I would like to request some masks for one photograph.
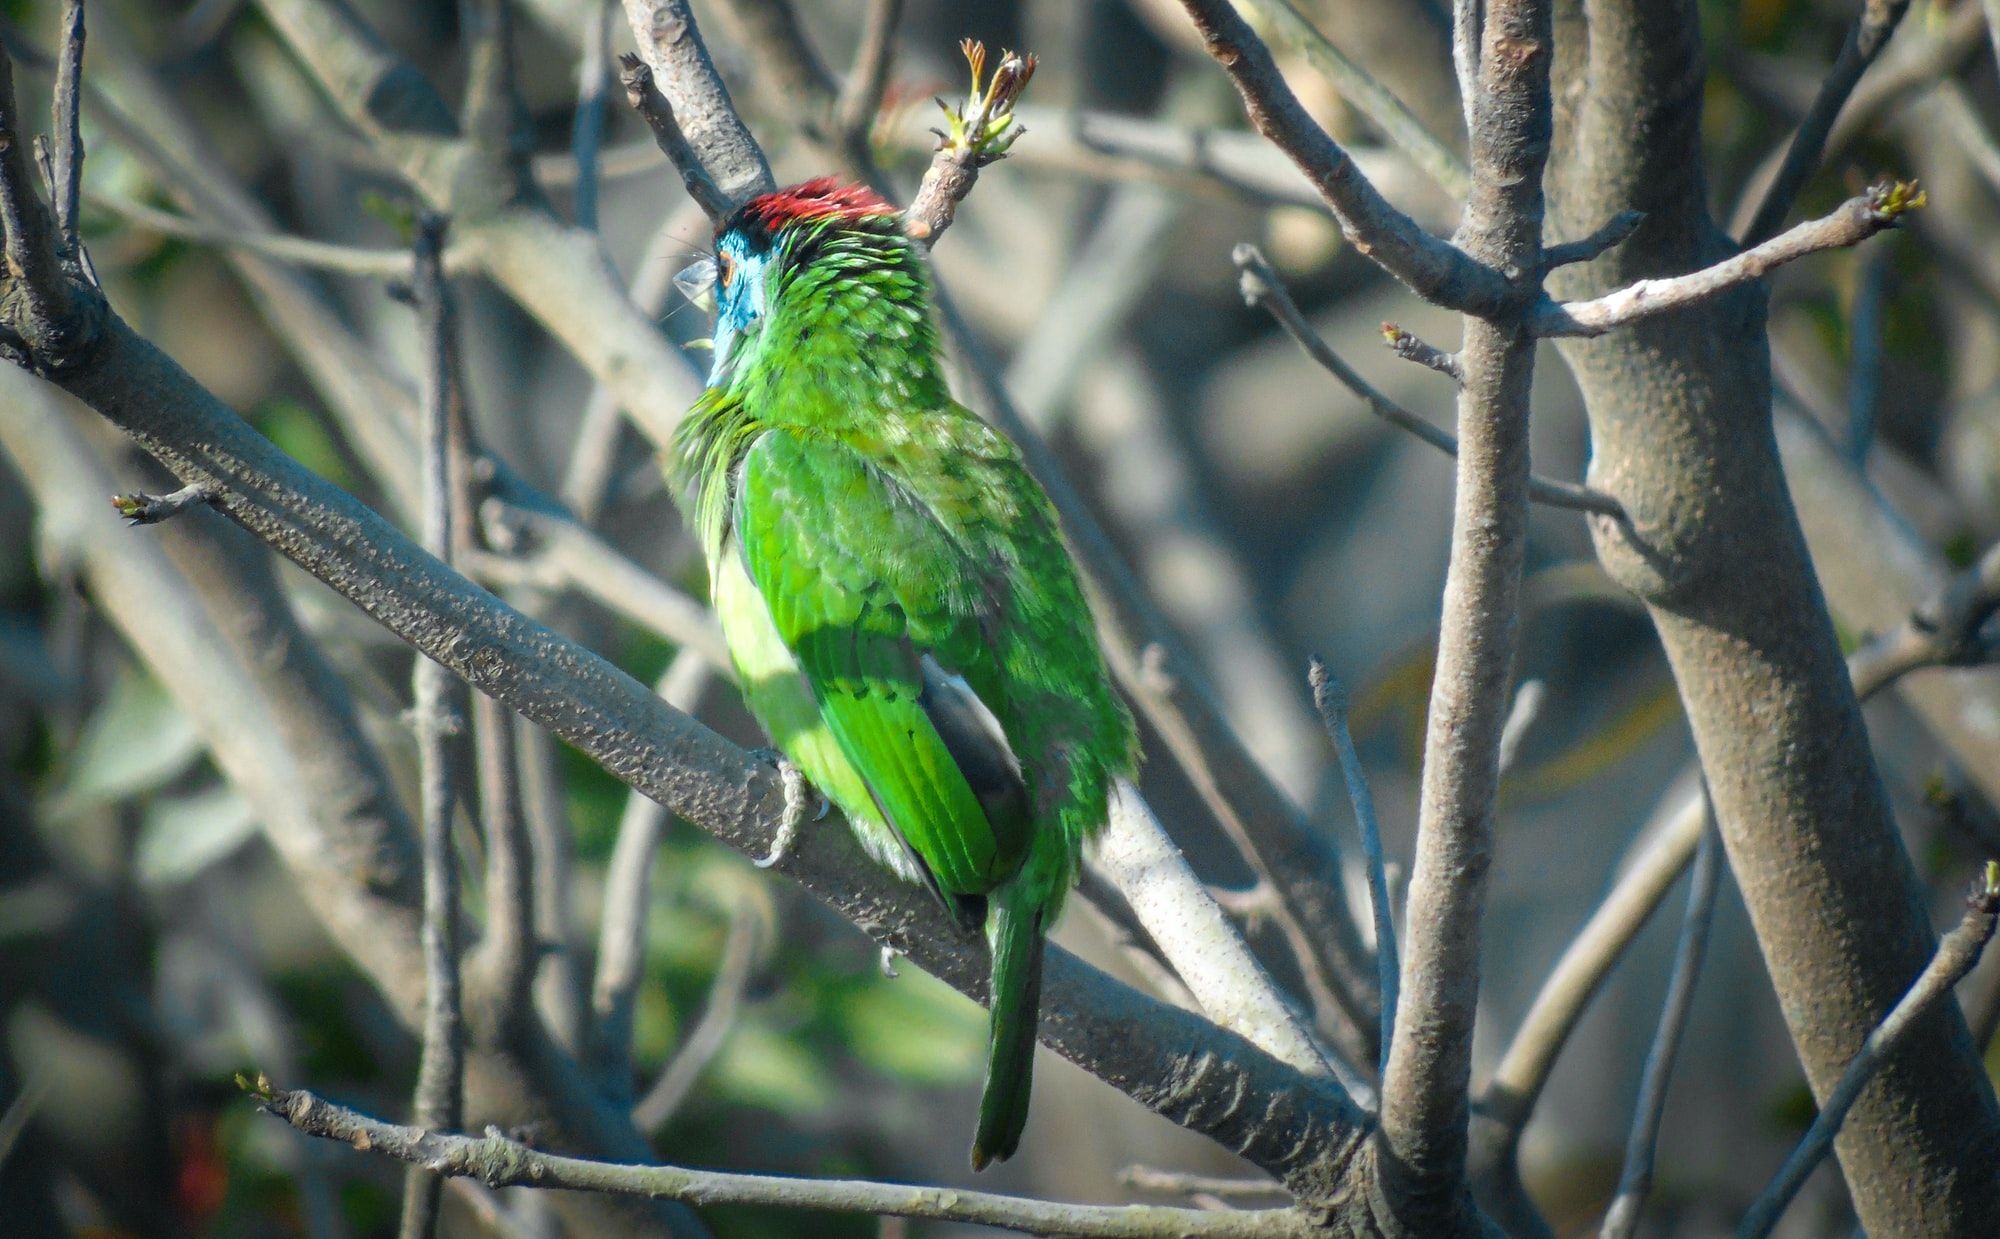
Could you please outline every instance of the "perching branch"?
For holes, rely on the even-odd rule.
[[[460,978],[458,864],[451,833],[455,802],[450,739],[461,727],[451,707],[449,672],[439,664],[419,655],[415,665],[413,718],[419,753],[424,915],[422,929],[426,990],[422,1051],[412,1112],[420,1128],[450,1130],[460,1127],[463,1118],[464,1032]],[[445,222],[427,213],[419,219],[414,248],[413,301],[419,317],[426,375],[421,408],[424,475],[423,548],[448,567],[453,550],[452,501],[446,409],[450,369],[449,316],[441,262]],[[436,1230],[442,1180],[412,1165],[406,1176],[400,1233],[403,1239],[428,1239]]]
[[[1182,0],[1211,56],[1230,73],[1255,128],[1292,158],[1323,197],[1350,242],[1423,298],[1444,307],[1472,313],[1502,313],[1523,298],[1500,271],[1479,262],[1454,245],[1425,233],[1417,224],[1386,201],[1356,167],[1350,156],[1314,122],[1283,80],[1268,49],[1227,0]]]
[[[681,1201],[693,1205],[747,1205],[959,1221],[1033,1233],[1147,1239],[1186,1236],[1195,1239],[1266,1239],[1311,1233],[1305,1216],[1291,1210],[1216,1212],[1154,1206],[1071,1205],[954,1189],[918,1187],[854,1180],[811,1180],[699,1170],[674,1166],[597,1162],[551,1154],[525,1146],[490,1127],[484,1137],[443,1134],[378,1121],[302,1090],[276,1090],[261,1078],[251,1090],[265,1109],[304,1132],[402,1160],[435,1175],[475,1177],[491,1187],[515,1186],[622,1194]]]
[[[1756,247],[1776,234],[1808,179],[1819,168],[1832,127],[1859,80],[1887,44],[1908,9],[1910,0],[1864,0],[1862,11],[1788,147],[1782,163],[1741,235],[1743,247]]]
[[[1956,984],[1973,969],[2000,922],[2000,862],[1987,861],[1981,879],[1968,894],[1963,919],[1940,943],[1934,956],[1904,996],[1863,1043],[1823,1105],[1817,1118],[1774,1180],[1752,1206],[1738,1230],[1738,1239],[1765,1239],[1795,1195],[1832,1146],[1846,1115],[1881,1063],[1891,1056],[1907,1033],[1949,997]]]
[[[1255,246],[1246,243],[1236,246],[1233,257],[1241,275],[1241,290],[1246,304],[1266,309],[1311,358],[1360,398],[1377,416],[1451,456],[1458,455],[1458,438],[1403,408],[1371,385],[1341,359],[1311,327],[1264,256]],[[1530,476],[1529,487],[1530,499],[1543,504],[1607,516],[1615,520],[1625,520],[1624,509],[1616,498],[1577,484]]]
[[[1534,330],[1540,336],[1595,336],[1643,319],[1687,307],[1764,276],[1783,265],[1813,253],[1856,245],[1897,224],[1901,216],[1926,204],[1926,195],[1913,183],[1889,181],[1851,199],[1825,217],[1796,226],[1785,233],[1705,269],[1681,276],[1644,280],[1587,301],[1546,304],[1535,315]]]

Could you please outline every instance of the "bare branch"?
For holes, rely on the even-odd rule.
[[[135,525],[149,525],[171,519],[191,507],[214,502],[219,493],[214,487],[206,484],[193,484],[164,495],[138,493],[115,496],[110,501],[119,514]]]
[[[913,1187],[853,1180],[815,1180],[590,1161],[545,1153],[511,1140],[494,1127],[482,1138],[443,1134],[381,1122],[303,1091],[278,1091],[260,1078],[253,1091],[264,1109],[303,1131],[408,1162],[434,1174],[477,1177],[491,1187],[514,1186],[629,1194],[710,1206],[737,1204],[962,1221],[1021,1231],[1128,1239],[1159,1239],[1176,1236],[1254,1239],[1307,1234],[1306,1219],[1291,1210],[1215,1212],[1148,1206],[1095,1206],[1062,1204],[953,1189]]]
[[[697,155],[682,130],[670,103],[658,88],[651,68],[636,55],[621,54],[619,79],[626,93],[628,103],[647,123],[661,152],[680,173],[686,191],[703,209],[712,221],[720,221],[732,209],[734,202],[712,176],[703,160]]]
[[[957,107],[945,106],[947,126],[920,186],[905,213],[905,232],[924,245],[932,245],[951,223],[958,205],[968,195],[982,168],[1002,158],[1023,131],[1015,120],[1014,108],[1035,72],[1035,57],[1004,52],[990,80],[982,81],[986,52],[984,46],[968,39],[961,47],[971,69],[971,88],[966,101]]]
[[[1315,124],[1280,75],[1268,49],[1226,0],[1182,0],[1210,54],[1229,72],[1257,130],[1286,152],[1321,193],[1351,243],[1425,299],[1449,308],[1478,313],[1503,311],[1522,299],[1503,274],[1476,261],[1455,246],[1430,235],[1384,200],[1338,144]]]
[[[1885,183],[1851,199],[1825,217],[1799,225],[1774,238],[1702,270],[1680,276],[1639,281],[1617,291],[1585,301],[1547,304],[1534,315],[1533,328],[1540,336],[1595,336],[1625,325],[1702,302],[1725,291],[1760,278],[1783,265],[1813,253],[1856,245],[1895,225],[1903,214],[1926,205],[1926,195],[1912,182]]]
[[[1416,842],[1407,899],[1399,1010],[1383,1079],[1375,1168],[1378,1182],[1411,1228],[1423,1232],[1464,1225],[1472,1039],[1480,987],[1482,922],[1499,786],[1499,754],[1519,625],[1519,589],[1526,551],[1529,483],[1528,420],[1536,343],[1511,322],[1465,315],[1457,466],[1451,545],[1427,722]],[[1477,102],[1470,146],[1473,183],[1459,237],[1467,252],[1490,270],[1522,273],[1522,288],[1531,287],[1540,269],[1544,177],[1551,127],[1552,5],[1545,0],[1488,0],[1483,16]]]
[[[1381,1071],[1385,1067],[1396,1017],[1399,963],[1394,922],[1386,875],[1385,856],[1373,800],[1352,739],[1347,719],[1347,694],[1344,686],[1334,678],[1324,662],[1316,655],[1309,660],[1309,681],[1324,727],[1337,752],[1363,848],[1376,944],[1380,1014]]]
[[[1463,199],[1471,183],[1465,160],[1431,132],[1408,107],[1364,68],[1330,41],[1287,0],[1250,0],[1250,5],[1280,37],[1304,55],[1309,64],[1328,79],[1343,98],[1348,101],[1417,166],[1449,194]]]
[[[1777,1176],[1752,1206],[1738,1230],[1739,1239],[1765,1239],[1798,1191],[1830,1149],[1848,1112],[1882,1062],[1892,1054],[1906,1034],[1949,998],[1954,987],[1977,963],[2000,921],[2000,862],[1988,861],[1981,879],[1968,894],[1963,919],[1940,943],[1935,954],[1905,995],[1866,1038],[1822,1106],[1818,1116]]]
[[[1651,1185],[1660,1127],[1665,1108],[1667,1087],[1692,1004],[1694,990],[1701,970],[1713,917],[1721,867],[1720,837],[1706,811],[1707,822],[1696,854],[1686,910],[1677,946],[1670,982],[1654,1040],[1645,1064],[1619,1185],[1600,1232],[1604,1239],[1629,1239],[1637,1227],[1640,1212]]]
[[[1499,769],[1503,778],[1515,767],[1526,739],[1539,719],[1548,695],[1546,682],[1538,679],[1530,679],[1522,682],[1516,689],[1513,702],[1502,730],[1499,755]]]
[[[459,909],[457,859],[451,836],[455,796],[449,739],[461,726],[452,715],[449,672],[421,654],[416,660],[413,713],[419,752],[424,908],[422,939],[426,977],[423,1045],[412,1111],[419,1127],[454,1130],[462,1123],[465,1049],[459,966]],[[428,212],[419,219],[414,246],[413,298],[420,317],[426,376],[422,405],[424,480],[423,543],[426,550],[448,566],[453,549],[447,414],[450,363],[449,316],[441,262],[445,221]],[[406,1176],[400,1233],[403,1239],[428,1239],[436,1230],[442,1180],[412,1165]]]
[[[689,1095],[695,1083],[726,1042],[735,1025],[741,1003],[761,949],[761,919],[765,915],[751,895],[740,895],[731,911],[727,937],[700,1017],[650,1088],[633,1108],[633,1122],[644,1132],[657,1134],[664,1129]]]
[[[1783,162],[1740,237],[1745,248],[1756,246],[1776,235],[1805,183],[1819,167],[1834,123],[1860,78],[1884,48],[1909,7],[1909,0],[1865,0],[1862,11],[1788,148]]]
[[[1541,266],[1545,273],[1565,266],[1591,262],[1624,242],[1645,220],[1644,212],[1626,209],[1618,213],[1599,228],[1582,239],[1550,246],[1544,252]]]
[[[2000,608],[2000,543],[1988,548],[1973,566],[1954,576],[1940,593],[1920,604],[1902,626],[1865,644],[1849,658],[1856,694],[1866,700],[1907,673],[1924,667],[1977,665],[1992,659],[1994,644],[1981,633],[1986,623]]]
[[[1266,259],[1255,246],[1245,243],[1237,245],[1233,256],[1241,274],[1241,288],[1246,304],[1264,308],[1318,364],[1364,401],[1377,416],[1453,457],[1458,453],[1458,438],[1394,403],[1351,368],[1313,330]],[[1622,522],[1625,510],[1616,498],[1574,483],[1556,481],[1531,475],[1529,486],[1530,499],[1547,505],[1603,515]]]
[[[694,156],[693,164],[676,163],[687,177],[690,166],[702,168],[705,181],[717,187],[718,219],[732,205],[776,187],[767,160],[733,106],[726,88],[716,73],[686,0],[624,0],[624,8],[642,56],[680,131],[687,137],[682,152]],[[623,78],[631,92],[630,65]]]
[[[1169,1171],[1142,1165],[1132,1165],[1120,1171],[1117,1178],[1120,1183],[1139,1190],[1173,1195],[1204,1196],[1227,1200],[1243,1198],[1266,1198],[1286,1194],[1283,1185],[1268,1179],[1229,1178]]]
[[[1432,370],[1452,380],[1455,384],[1462,385],[1464,381],[1464,372],[1458,355],[1440,350],[1392,322],[1383,322],[1382,327],[1383,337],[1390,349],[1404,359]]]

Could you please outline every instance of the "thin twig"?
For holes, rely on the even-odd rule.
[[[457,728],[451,717],[449,672],[421,654],[416,660],[414,717],[420,762],[424,907],[422,942],[426,973],[423,1044],[412,1112],[419,1127],[434,1130],[454,1130],[462,1123],[464,1046],[459,969],[459,911],[457,861],[451,837],[455,780],[449,765],[450,737]],[[414,249],[413,298],[420,317],[426,373],[422,404],[424,477],[423,546],[447,564],[452,553],[452,502],[448,463],[447,407],[450,363],[448,313],[441,261],[445,221],[428,212],[419,219]],[[428,1239],[436,1231],[441,1179],[413,1165],[406,1175],[401,1228],[402,1239]]]
[[[1636,1229],[1640,1212],[1651,1185],[1660,1128],[1673,1066],[1692,1006],[1693,995],[1703,963],[1718,890],[1721,865],[1720,837],[1708,812],[1707,822],[1695,857],[1686,911],[1677,945],[1668,991],[1652,1046],[1646,1058],[1619,1185],[1600,1232],[1603,1239],[1629,1239]]]
[[[1618,213],[1595,231],[1581,239],[1549,246],[1544,252],[1542,262],[1544,273],[1563,267],[1593,261],[1630,237],[1645,220],[1644,211],[1626,210]]]
[[[1322,723],[1337,753],[1363,847],[1375,936],[1380,1010],[1380,1069],[1386,1066],[1396,1017],[1399,965],[1393,914],[1389,896],[1384,850],[1373,801],[1347,722],[1347,691],[1317,654],[1309,660],[1309,680]]]
[[[136,493],[114,496],[110,502],[120,515],[135,525],[152,525],[171,519],[191,507],[212,503],[219,497],[220,491],[211,484],[197,482],[163,495]]]
[[[582,55],[579,68],[578,101],[572,127],[571,150],[577,172],[574,188],[574,215],[577,226],[594,231],[598,228],[599,158],[607,116],[610,52],[611,0],[590,0],[581,37]]]
[[[592,1161],[545,1153],[514,1141],[493,1127],[482,1137],[442,1134],[378,1121],[302,1090],[281,1092],[260,1079],[253,1089],[264,1109],[303,1131],[408,1162],[437,1174],[475,1176],[492,1187],[515,1186],[628,1194],[709,1206],[738,1204],[969,1222],[1028,1232],[1127,1239],[1152,1239],[1166,1233],[1199,1239],[1260,1239],[1307,1234],[1307,1220],[1291,1210],[1215,1212],[1151,1206],[1072,1205],[954,1189],[919,1187],[851,1180],[817,1180]]]
[[[834,122],[846,141],[867,142],[885,92],[894,58],[894,44],[904,8],[904,0],[870,0],[862,24],[856,53],[834,109]]]
[[[731,911],[727,938],[700,1018],[657,1079],[633,1109],[633,1123],[642,1131],[658,1135],[685,1101],[697,1080],[725,1043],[735,1023],[760,950],[761,912],[751,895],[740,895]]]
[[[1449,194],[1462,200],[1471,185],[1466,160],[1432,133],[1408,107],[1355,60],[1345,54],[1287,0],[1250,0],[1250,5],[1277,33],[1279,38],[1301,52],[1312,67],[1328,79],[1342,98],[1352,105],[1419,168]]]
[[[1982,634],[1984,626],[2000,608],[2000,542],[1984,551],[1974,565],[1955,575],[1936,596],[1919,604],[1901,626],[1865,644],[1850,657],[1849,665],[1857,695],[1866,700],[1911,671],[1934,666],[1972,666],[1991,660],[1995,644]]]
[[[1355,166],[1349,155],[1314,121],[1284,81],[1268,49],[1227,0],[1182,0],[1211,56],[1229,72],[1256,129],[1289,155],[1323,196],[1350,242],[1423,298],[1444,307],[1474,313],[1503,311],[1520,297],[1502,273],[1477,262],[1459,248],[1429,234],[1385,200]]]
[[[1546,682],[1538,679],[1529,679],[1518,686],[1501,734],[1499,758],[1499,769],[1503,778],[1515,768],[1527,737],[1539,720],[1548,695]]]
[[[1382,331],[1385,342],[1391,350],[1404,359],[1432,370],[1450,379],[1456,384],[1463,385],[1464,373],[1458,354],[1444,352],[1392,322],[1383,322]]]
[[[1884,48],[1909,7],[1909,0],[1865,0],[1863,9],[1788,148],[1783,163],[1740,236],[1745,249],[1757,246],[1776,235],[1805,183],[1819,167],[1833,126],[1860,78]]]
[[[1905,995],[1867,1037],[1820,1108],[1820,1113],[1774,1180],[1751,1206],[1738,1230],[1738,1239],[1765,1239],[1798,1191],[1830,1149],[1848,1112],[1878,1068],[1894,1052],[1901,1039],[1949,997],[1954,987],[1976,964],[2000,921],[2000,862],[1988,861],[1980,880],[1968,894],[1965,913]]]
[[[1914,183],[1890,182],[1848,200],[1826,216],[1802,224],[1705,269],[1680,276],[1643,280],[1587,301],[1545,304],[1534,317],[1533,328],[1541,336],[1596,336],[1621,326],[1702,302],[1739,285],[1759,279],[1779,267],[1813,253],[1856,245],[1895,225],[1904,213],[1924,206],[1926,197]]]
[[[1234,259],[1241,275],[1241,290],[1246,304],[1265,309],[1320,366],[1363,400],[1372,413],[1453,457],[1458,453],[1458,438],[1403,408],[1376,389],[1342,360],[1308,324],[1281,280],[1255,245],[1244,243],[1234,249]],[[1581,485],[1530,475],[1529,498],[1546,505],[1607,516],[1620,521],[1626,519],[1622,504],[1614,497]]]

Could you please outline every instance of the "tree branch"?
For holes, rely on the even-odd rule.
[[[1909,0],[1865,0],[1860,15],[1788,147],[1783,162],[1741,235],[1741,245],[1752,248],[1775,236],[1808,179],[1819,168],[1833,125],[1859,80],[1887,44],[1909,7]]]
[[[452,1130],[463,1122],[464,1034],[460,980],[458,862],[452,840],[455,777],[451,768],[451,738],[463,726],[452,710],[450,676],[443,666],[419,655],[415,664],[413,717],[419,752],[423,881],[422,941],[426,979],[422,1049],[412,1113],[420,1128]],[[445,222],[428,213],[419,220],[414,247],[413,300],[419,316],[426,376],[422,404],[424,501],[422,529],[424,548],[448,569],[453,549],[447,410],[450,367],[449,318],[441,261]],[[400,1233],[403,1239],[428,1239],[436,1230],[442,1180],[412,1165],[406,1176]]]
[[[870,0],[863,19],[856,53],[833,112],[835,124],[844,141],[851,143],[868,141],[885,93],[894,58],[894,44],[903,13],[904,0]]]
[[[1458,422],[1461,434],[1450,555],[1427,725],[1416,845],[1408,897],[1399,1012],[1383,1082],[1377,1173],[1401,1216],[1416,1226],[1463,1228],[1472,1036],[1479,991],[1481,924],[1498,794],[1500,740],[1508,712],[1528,509],[1528,422],[1535,342],[1512,324],[1466,315]],[[1459,237],[1488,269],[1526,273],[1524,289],[1540,276],[1544,168],[1552,123],[1550,73],[1553,54],[1550,4],[1544,0],[1493,0],[1485,6],[1480,45],[1479,91],[1470,145],[1473,185]]]
[[[1925,206],[1926,195],[1911,182],[1885,183],[1849,200],[1827,216],[1796,226],[1783,234],[1704,269],[1681,276],[1644,280],[1587,301],[1552,303],[1540,308],[1533,327],[1540,336],[1595,336],[1649,317],[1685,308],[1762,277],[1781,266],[1812,253],[1856,245],[1895,225],[1904,213]]]
[[[1856,694],[1864,701],[1913,670],[1935,666],[1972,666],[1991,660],[1994,645],[1981,631],[2000,607],[2000,543],[1988,548],[1973,566],[1955,575],[1941,592],[1919,604],[1901,626],[1864,644],[1850,659]]]
[[[1974,968],[2000,921],[2000,862],[1987,861],[1981,880],[1966,897],[1966,910],[1959,924],[1940,942],[1935,955],[1904,996],[1862,1044],[1826,1100],[1810,1129],[1773,1181],[1752,1206],[1738,1230],[1739,1239],[1765,1239],[1798,1191],[1830,1149],[1849,1111],[1878,1067],[1897,1050],[1910,1030],[1950,996],[1957,983]]]
[[[620,83],[625,91],[628,104],[646,121],[660,151],[680,173],[685,190],[702,208],[711,220],[720,220],[732,209],[734,202],[709,172],[706,162],[696,153],[680,126],[672,106],[657,86],[652,68],[634,54],[621,54],[618,59]]]
[[[252,1090],[265,1110],[307,1133],[406,1161],[436,1174],[479,1178],[490,1187],[521,1186],[562,1190],[621,1193],[702,1205],[747,1205],[970,1222],[1019,1231],[1127,1239],[1164,1239],[1168,1236],[1223,1239],[1247,1239],[1308,1234],[1305,1218],[1291,1210],[1214,1212],[1152,1206],[1070,1205],[954,1189],[927,1188],[854,1180],[814,1180],[589,1161],[540,1152],[508,1138],[494,1127],[482,1138],[437,1133],[381,1122],[303,1091],[274,1090],[261,1078]]]
[[[737,112],[709,56],[686,0],[624,0],[624,8],[641,56],[686,140],[686,147],[708,181],[717,187],[719,201],[733,205],[776,186],[764,155]]]
[[[1456,246],[1429,235],[1385,200],[1338,144],[1315,124],[1281,77],[1268,49],[1226,0],[1182,0],[1210,54],[1230,73],[1255,128],[1291,157],[1327,202],[1348,241],[1428,301],[1448,308],[1477,313],[1502,312],[1521,297],[1502,273],[1480,263]]]
[[[731,912],[725,944],[710,985],[701,1016],[642,1098],[633,1106],[633,1121],[643,1132],[659,1133],[668,1125],[733,1030],[742,1000],[761,950],[760,911],[748,895],[739,897]]]
[[[1233,257],[1241,275],[1241,290],[1247,305],[1264,308],[1313,360],[1364,401],[1372,413],[1451,456],[1458,456],[1458,438],[1396,404],[1353,370],[1313,330],[1264,256],[1255,246],[1245,243],[1236,246]],[[1622,521],[1626,515],[1617,498],[1578,484],[1547,479],[1531,474],[1529,482],[1530,498],[1545,505],[1607,516]]]

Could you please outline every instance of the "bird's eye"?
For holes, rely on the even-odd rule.
[[[725,252],[718,254],[716,261],[718,279],[722,287],[726,288],[733,280],[736,273],[737,263],[733,256]]]

